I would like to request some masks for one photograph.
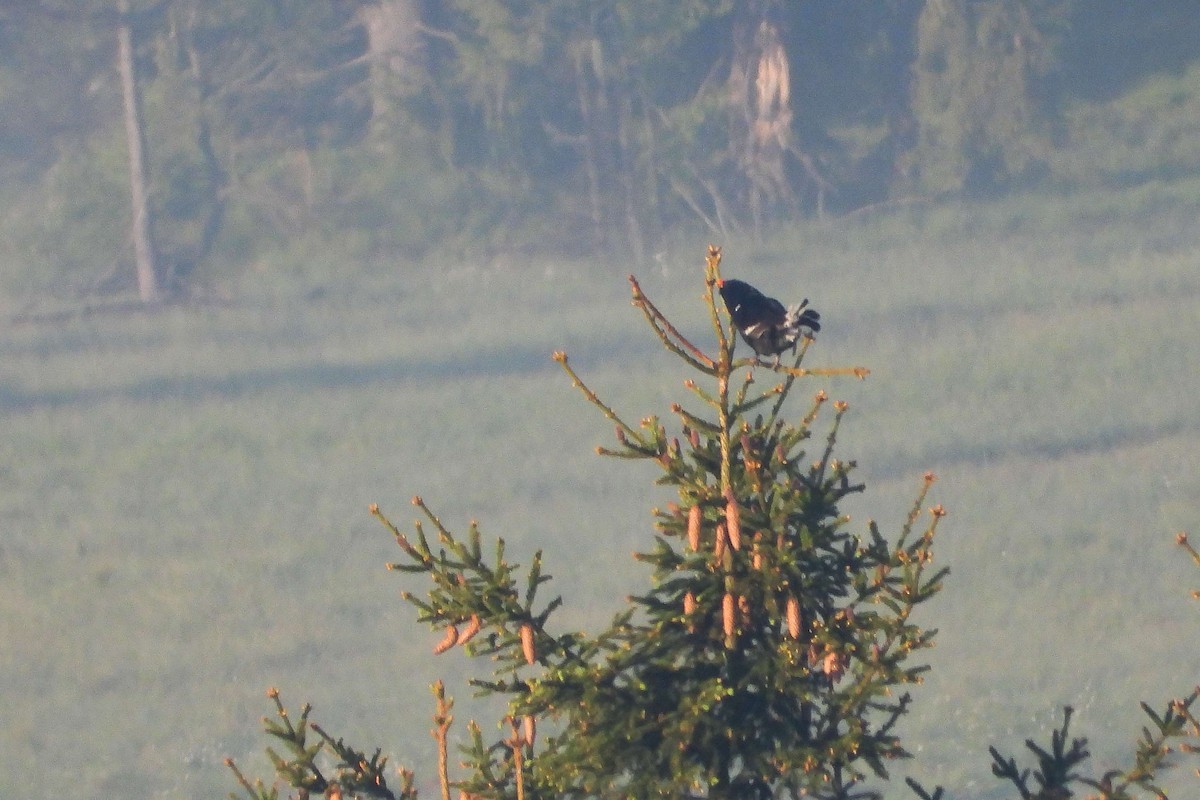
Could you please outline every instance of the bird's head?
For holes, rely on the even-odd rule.
[[[741,302],[756,291],[745,282],[735,279],[719,279],[717,282],[718,289],[720,294],[726,301]]]

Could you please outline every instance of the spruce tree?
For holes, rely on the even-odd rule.
[[[616,426],[616,446],[598,448],[603,455],[654,462],[676,499],[654,512],[654,529],[636,556],[653,573],[644,593],[628,598],[607,629],[593,635],[556,629],[552,616],[564,599],[541,600],[545,583],[540,550],[525,571],[507,560],[502,538],[489,558],[476,524],[463,537],[449,530],[419,496],[412,501],[424,516],[407,535],[374,506],[372,511],[393,533],[404,557],[388,568],[427,576],[433,585],[426,595],[403,594],[441,635],[435,653],[456,652],[492,659],[493,675],[471,681],[483,693],[508,697],[507,734],[490,743],[472,722],[464,776],[450,780],[445,749],[450,706],[437,686],[443,797],[454,784],[465,798],[742,798],[807,797],[837,799],[881,797],[870,781],[889,778],[889,763],[907,756],[897,726],[912,702],[904,687],[919,682],[926,667],[913,661],[917,650],[930,646],[934,633],[913,622],[914,607],[935,595],[947,570],[931,568],[933,535],[944,510],[935,505],[924,523],[921,509],[934,476],[927,474],[906,525],[891,539],[872,522],[856,534],[838,503],[865,487],[852,479],[855,462],[834,458],[835,443],[848,407],[817,390],[798,421],[788,421],[789,403],[807,377],[867,373],[861,368],[820,370],[801,367],[813,340],[805,339],[791,367],[736,357],[737,333],[713,290],[720,277],[721,252],[710,246],[705,267],[704,296],[715,337],[711,354],[684,337],[631,279],[632,299],[659,340],[697,376],[684,382],[692,400],[670,407],[677,436],[655,415],[632,424],[590,390],[561,351],[554,356],[583,396]],[[276,696],[280,721],[268,721],[268,731],[289,745],[293,758],[272,757],[293,786],[326,793],[336,779],[339,790],[375,797],[411,796],[410,777],[399,795],[387,787],[378,753],[371,759],[316,729],[340,761],[332,778],[316,767],[317,748],[304,739],[307,710],[295,726]]]

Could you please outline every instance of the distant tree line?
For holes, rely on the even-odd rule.
[[[673,225],[698,221],[719,235],[761,231],[790,218],[841,214],[893,202],[1040,187],[1116,186],[1195,173],[1200,165],[1200,138],[1193,126],[1200,106],[1200,20],[1187,3],[1062,0],[894,0],[860,3],[731,0],[545,0],[39,0],[0,7],[0,166],[9,269],[42,286],[64,279],[116,285],[138,274],[146,299],[185,285],[202,265],[246,263],[286,242],[320,237],[353,258],[472,242],[513,249],[626,247],[640,261]]]

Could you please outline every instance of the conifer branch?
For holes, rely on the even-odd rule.
[[[299,722],[293,724],[276,688],[267,692],[276,707],[277,720],[263,718],[265,732],[283,743],[292,758],[284,758],[272,748],[267,748],[267,753],[279,777],[306,796],[313,792],[339,796],[343,791],[353,796],[364,796],[386,800],[415,800],[416,794],[412,787],[412,773],[406,770],[399,771],[404,782],[399,796],[388,788],[384,774],[387,762],[378,748],[370,757],[330,735],[317,724],[309,722],[310,704],[303,705]],[[233,770],[241,785],[257,800],[278,797],[274,790],[268,795],[260,784],[252,787],[229,758],[226,762]],[[316,761],[326,750],[337,758],[332,777],[326,777]],[[322,739],[310,746],[307,735],[309,728]]]
[[[747,370],[741,386],[736,393],[733,405],[736,411],[739,416],[744,416],[746,412],[752,408],[765,398],[761,397],[758,400],[747,403],[746,396],[750,388],[755,382],[753,374],[753,370]]]
[[[553,355],[553,359],[560,364],[572,380],[573,385],[580,390],[591,403],[599,408],[606,417],[617,425],[628,436],[630,436],[642,443],[641,435],[637,430],[625,423],[613,409],[605,404],[582,380],[569,365],[567,354],[563,351],[556,351]]]
[[[1196,724],[1190,709],[1200,696],[1200,688],[1196,688],[1187,698],[1170,701],[1162,714],[1158,714],[1146,703],[1141,703],[1142,709],[1154,724],[1154,730],[1145,727],[1134,754],[1134,765],[1124,772],[1109,771],[1099,781],[1084,779],[1079,782],[1102,791],[1104,798],[1123,798],[1129,796],[1128,790],[1134,786],[1160,797],[1166,796],[1156,784],[1158,772],[1170,765],[1168,759],[1172,751],[1170,741],[1188,736],[1187,724]],[[1186,751],[1189,747],[1185,744],[1179,748]]]
[[[787,367],[782,365],[776,366],[762,361],[756,358],[738,359],[735,366],[747,364],[767,369],[794,377],[819,376],[853,376],[863,381],[870,374],[870,369],[860,366],[848,367],[815,368]]]
[[[671,406],[671,411],[680,417],[684,424],[695,430],[702,431],[706,434],[712,436],[716,436],[720,429],[710,421],[706,420],[691,413],[682,407],[678,402]]]
[[[631,285],[632,303],[641,310],[667,349],[676,354],[694,368],[712,375],[716,365],[714,361],[679,332],[669,320],[656,307],[643,292],[635,276],[629,274],[628,279]]]
[[[698,384],[693,380],[689,379],[684,382],[684,386],[693,392],[705,403],[715,408],[719,407],[719,402],[718,398],[714,397],[706,391]]]
[[[938,479],[932,471],[927,471],[923,476],[923,484],[907,516],[906,521],[901,530],[897,545],[900,548],[908,539],[916,522],[920,517],[925,499],[932,485]]]
[[[491,679],[469,678],[484,693],[508,695],[507,733],[485,746],[478,724],[468,723],[468,776],[457,784],[464,798],[643,796],[727,798],[807,795],[844,800],[882,796],[861,786],[872,775],[887,780],[887,761],[908,756],[897,731],[913,700],[907,692],[893,698],[895,687],[921,681],[928,666],[910,662],[914,652],[933,645],[937,631],[912,624],[914,608],[940,591],[947,569],[932,567],[935,534],[946,510],[924,506],[935,476],[929,472],[897,539],[888,541],[873,521],[862,536],[847,533],[849,517],[837,511],[838,500],[864,487],[849,482],[855,463],[834,458],[834,446],[848,407],[839,401],[819,459],[811,464],[803,449],[828,395],[821,390],[798,425],[782,420],[784,404],[800,376],[869,374],[863,368],[809,369],[800,366],[813,340],[806,338],[790,368],[733,357],[737,328],[725,325],[714,294],[720,266],[720,248],[708,248],[705,298],[720,348],[715,361],[680,334],[630,277],[634,300],[666,346],[717,386],[684,383],[710,410],[696,414],[671,406],[684,431],[672,439],[655,415],[629,427],[581,381],[560,351],[554,356],[586,398],[616,424],[621,450],[600,452],[627,458],[656,458],[664,470],[657,483],[674,487],[679,497],[655,514],[654,546],[633,556],[654,568],[652,587],[632,597],[601,634],[552,636],[545,626],[561,597],[534,611],[539,587],[546,582],[539,550],[522,580],[504,557],[504,539],[497,539],[494,560],[484,558],[477,523],[459,539],[418,496],[412,500],[438,535],[432,547],[418,519],[411,541],[372,504],[371,512],[392,534],[407,560],[388,568],[428,575],[433,585],[427,600],[401,595],[442,632],[445,651],[485,634],[469,655],[491,655],[499,663]],[[1011,783],[1025,800],[1069,797],[1072,784],[1092,787],[1103,800],[1129,800],[1135,788],[1165,797],[1155,781],[1173,752],[1195,753],[1200,724],[1191,707],[1200,700],[1200,687],[1160,712],[1143,703],[1149,722],[1138,740],[1132,767],[1090,779],[1076,771],[1088,757],[1085,738],[1069,739],[1070,707],[1047,747],[1025,740],[1038,765],[1030,771],[991,747],[993,774]],[[387,758],[354,749],[309,720],[310,705],[293,722],[275,690],[270,691],[278,719],[264,719],[266,731],[287,749],[267,751],[278,775],[304,797],[320,792],[398,800],[413,800],[412,773],[402,769],[398,795],[382,780]],[[452,704],[438,680],[433,732],[442,800],[449,799],[448,741]],[[226,758],[240,789],[254,800],[278,800],[278,791],[250,781]],[[782,382],[751,398],[755,366],[784,375]],[[560,723],[562,732],[534,748],[538,718]],[[944,793],[905,779],[920,800],[940,800]],[[1181,532],[1176,540],[1200,566],[1200,555]],[[730,381],[742,366],[750,366],[730,400]],[[749,413],[773,400],[767,419]],[[917,522],[924,512],[932,517],[918,536]]]
[[[430,557],[421,553],[427,553],[428,549],[422,538],[423,549],[419,549],[413,546],[406,537],[380,510],[378,504],[372,503],[369,507],[369,511],[372,515],[389,529],[397,543],[405,553],[415,560],[422,562],[423,567],[428,565],[424,562]],[[387,569],[403,569],[403,565],[389,564]]]
[[[341,788],[349,791],[353,794],[359,793],[385,800],[396,800],[396,795],[388,788],[384,774],[388,759],[381,756],[381,750],[377,749],[369,759],[361,752],[344,743],[341,738],[335,739],[315,722],[311,727],[324,741],[339,760],[336,769],[335,783]]]
[[[448,733],[453,721],[453,717],[450,713],[454,701],[447,699],[443,682],[439,679],[431,687],[436,700],[436,709],[433,719],[435,726],[431,733],[437,744],[437,769],[442,800],[450,800],[450,786],[448,766]]]
[[[720,264],[722,257],[721,247],[709,244],[706,255],[705,284],[706,288],[705,301],[709,311],[711,323],[718,340],[718,349],[725,360],[732,351],[732,342],[736,334],[731,319],[728,332],[722,323],[715,299],[714,288],[720,280]]]
[[[434,584],[425,601],[406,591],[401,592],[402,598],[419,609],[418,619],[442,628],[443,637],[433,650],[437,655],[467,642],[485,628],[490,630],[484,645],[470,651],[476,655],[505,655],[501,662],[513,666],[537,663],[544,665],[560,660],[565,663],[578,662],[575,638],[570,636],[555,638],[545,631],[545,624],[551,613],[561,605],[561,598],[554,598],[540,613],[534,610],[538,587],[552,579],[542,572],[541,551],[536,552],[526,577],[523,603],[514,573],[516,568],[504,559],[504,539],[497,539],[494,566],[481,558],[478,525],[472,521],[469,539],[465,544],[451,533],[418,495],[412,502],[438,527],[440,542],[451,551],[434,555],[424,537],[405,551],[414,563],[387,565],[390,570],[427,573]],[[396,527],[373,505],[373,514],[394,532]],[[461,632],[457,625],[466,625]]]
[[[788,371],[787,376],[782,384],[776,386],[774,392],[776,396],[776,401],[772,408],[768,418],[771,424],[775,422],[790,391],[797,377],[802,377]],[[796,356],[793,368],[798,369],[813,339],[806,336]],[[805,425],[812,421],[805,419]]]
[[[279,790],[273,787],[269,792],[264,785],[261,779],[256,779],[252,785],[237,766],[233,758],[227,757],[222,761],[234,774],[236,780],[252,800],[278,800]],[[230,793],[230,800],[236,800],[236,794]]]
[[[721,249],[708,248],[704,296],[719,348],[711,357],[682,335],[630,276],[631,295],[661,342],[703,377],[684,384],[701,402],[696,413],[672,403],[674,434],[653,414],[630,426],[586,385],[561,351],[553,354],[578,390],[616,426],[617,446],[600,452],[625,458],[652,458],[663,468],[656,481],[679,493],[656,517],[651,544],[633,556],[653,569],[652,585],[630,598],[604,631],[553,636],[545,627],[562,598],[540,606],[538,588],[547,581],[539,550],[526,571],[505,561],[503,539],[496,539],[495,557],[484,557],[477,523],[460,538],[417,496],[412,501],[421,513],[406,536],[374,505],[370,510],[392,534],[404,556],[389,569],[428,575],[428,594],[401,593],[442,638],[434,652],[446,652],[473,640],[466,653],[496,660],[492,674],[467,678],[480,694],[506,696],[505,732],[486,744],[476,724],[468,724],[467,775],[455,784],[466,797],[706,797],[713,800],[788,793],[843,799],[876,796],[861,784],[873,775],[886,780],[888,761],[906,755],[895,729],[912,702],[908,694],[892,698],[893,687],[919,681],[925,667],[908,662],[914,651],[930,645],[934,633],[910,623],[911,610],[938,590],[943,571],[928,577],[935,517],[923,538],[891,546],[872,522],[865,538],[851,534],[837,501],[863,488],[849,480],[855,464],[832,457],[846,406],[840,403],[818,463],[804,454],[825,395],[820,391],[798,425],[783,420],[785,402],[801,376],[867,374],[859,368],[810,370],[800,367],[813,340],[801,343],[793,366],[775,369],[754,359],[733,359],[738,330],[717,300]],[[323,740],[303,746],[339,758],[348,783],[368,784],[381,764],[314,727]],[[439,682],[434,727],[442,799],[450,788],[447,748],[450,705]],[[780,374],[779,384],[759,393],[754,366]],[[562,732],[533,747],[540,721],[553,721]]]
[[[906,777],[905,782],[920,800],[941,800],[944,796],[944,788],[940,785],[935,787],[932,793],[925,789],[921,784],[911,777]]]
[[[1005,757],[994,747],[988,747],[993,759],[992,770],[994,775],[1013,784],[1023,799],[1071,797],[1070,785],[1080,777],[1072,770],[1090,756],[1085,738],[1074,738],[1068,750],[1066,744],[1073,708],[1065,706],[1062,726],[1052,731],[1050,750],[1042,748],[1031,739],[1026,739],[1025,746],[1037,756],[1038,770],[1032,774],[1039,786],[1036,793],[1029,786],[1030,770],[1018,768],[1015,758]]]
[[[442,539],[453,538],[451,533],[443,524],[440,519],[425,503],[423,499],[420,495],[415,495],[411,500],[411,504],[419,508],[426,517],[433,523]]]
[[[1182,530],[1176,536],[1176,542],[1188,552],[1197,566],[1200,566],[1200,553],[1189,543],[1188,534]]]
[[[814,466],[812,474],[813,480],[818,482],[824,478],[827,469],[830,465],[832,455],[841,421],[848,408],[848,404],[841,401],[835,401],[834,405],[836,413],[833,424],[826,439],[826,445],[821,457]],[[833,461],[833,467],[837,468],[839,462]]]

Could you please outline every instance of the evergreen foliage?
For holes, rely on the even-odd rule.
[[[1200,695],[1199,688],[1185,699],[1172,701],[1161,715],[1144,702],[1141,707],[1154,724],[1155,731],[1145,727],[1136,747],[1133,766],[1127,770],[1111,770],[1094,779],[1082,775],[1075,769],[1089,758],[1086,738],[1073,738],[1068,749],[1066,745],[1073,708],[1064,708],[1062,726],[1052,731],[1050,748],[1043,748],[1030,739],[1025,742],[1026,748],[1036,756],[1038,767],[1032,774],[1033,787],[1030,782],[1030,769],[1019,769],[1015,758],[1003,756],[995,747],[988,748],[993,759],[992,770],[994,775],[1011,783],[1018,791],[1022,799],[1071,797],[1073,784],[1083,785],[1099,792],[1101,800],[1132,800],[1136,790],[1161,798],[1167,796],[1157,784],[1157,774],[1169,764],[1167,760],[1172,751],[1170,742],[1188,735],[1188,724],[1195,732],[1198,724],[1190,709]],[[1184,742],[1183,749],[1192,750],[1191,746]]]
[[[786,421],[785,407],[801,377],[867,373],[863,368],[812,369],[801,366],[812,340],[806,340],[792,366],[772,366],[753,358],[735,358],[736,332],[714,295],[722,255],[711,247],[706,264],[704,297],[716,339],[711,354],[682,335],[630,277],[633,301],[664,346],[701,377],[684,381],[698,405],[672,404],[680,435],[671,435],[656,415],[632,425],[585,384],[561,351],[554,356],[585,399],[616,425],[616,446],[597,448],[604,456],[653,462],[677,499],[656,511],[653,544],[633,555],[652,569],[652,582],[595,635],[559,630],[553,616],[565,598],[540,596],[548,582],[539,551],[526,569],[508,560],[503,538],[486,547],[476,522],[461,537],[450,531],[420,496],[412,499],[422,516],[411,535],[401,531],[374,505],[370,511],[390,530],[405,557],[388,568],[429,578],[427,595],[401,594],[441,636],[432,652],[441,656],[461,645],[467,655],[492,661],[492,673],[470,681],[480,693],[508,699],[503,736],[488,742],[478,724],[469,722],[462,777],[450,775],[449,735],[453,705],[440,681],[435,684],[434,736],[438,744],[437,772],[443,799],[456,787],[461,798],[660,797],[705,798],[882,798],[875,782],[889,779],[895,760],[908,757],[898,727],[912,700],[903,688],[920,681],[926,666],[913,662],[917,651],[931,645],[935,632],[913,622],[914,608],[937,594],[948,570],[931,568],[934,535],[945,510],[935,504],[921,526],[922,508],[934,477],[929,473],[902,529],[890,542],[873,522],[856,536],[837,504],[865,487],[850,480],[854,465],[833,456],[846,405],[835,402],[827,432],[818,440],[813,427],[827,410],[827,395],[819,391],[797,423]],[[1027,738],[1033,769],[991,747],[992,771],[1024,800],[1068,799],[1080,787],[1099,800],[1166,797],[1160,775],[1199,749],[1200,723],[1193,711],[1199,688],[1157,710],[1143,703],[1148,720],[1127,767],[1089,776],[1087,739],[1071,736],[1072,708],[1044,746]],[[267,749],[279,779],[299,795],[414,800],[414,772],[402,768],[393,787],[381,750],[361,751],[310,722],[307,704],[294,722],[275,689],[268,691],[276,712],[264,725],[283,750]],[[232,760],[226,761],[245,793],[256,800],[277,800],[280,788],[247,779]],[[905,779],[920,800],[943,800],[946,790]],[[1200,566],[1200,555],[1181,532],[1177,541]],[[782,381],[761,390],[755,378],[766,373]]]
[[[792,366],[770,367],[754,358],[735,358],[736,332],[713,296],[720,273],[720,250],[709,248],[704,292],[717,344],[712,355],[685,338],[631,279],[633,300],[661,342],[701,377],[684,382],[700,405],[694,410],[673,404],[680,436],[672,436],[656,415],[632,425],[588,388],[560,351],[554,356],[586,398],[616,425],[617,446],[598,451],[619,458],[653,461],[662,472],[656,483],[674,488],[678,499],[657,511],[653,543],[635,557],[653,568],[651,585],[615,615],[609,627],[596,635],[556,630],[551,617],[564,598],[544,600],[538,594],[548,581],[539,552],[526,570],[507,560],[502,538],[488,557],[478,525],[459,537],[418,497],[412,501],[424,515],[410,538],[373,506],[372,511],[392,532],[405,558],[389,568],[428,576],[433,586],[426,597],[403,595],[442,636],[435,654],[463,645],[471,656],[491,659],[493,675],[471,681],[484,694],[508,696],[510,736],[488,743],[472,724],[467,776],[456,782],[466,797],[686,797],[731,798],[797,796],[837,799],[881,796],[866,787],[868,780],[889,778],[889,763],[907,756],[897,726],[912,702],[904,687],[919,682],[926,667],[912,659],[935,635],[912,620],[915,607],[937,594],[947,569],[931,569],[933,537],[943,509],[936,505],[923,525],[921,507],[934,476],[928,475],[904,527],[891,541],[871,522],[864,534],[853,534],[837,503],[864,487],[851,480],[854,463],[833,457],[837,434],[848,407],[835,401],[827,434],[814,441],[814,426],[826,411],[828,396],[820,390],[798,423],[787,422],[785,408],[801,377],[838,374],[866,375],[864,368],[813,370],[801,366],[811,340],[806,341]],[[272,756],[280,775],[292,785],[317,792],[330,782],[312,765],[317,751],[302,738],[308,708],[294,727],[276,697],[281,722],[268,722],[268,732],[290,744],[292,762]],[[347,758],[348,748],[317,730],[342,763],[337,781],[371,796],[388,797],[372,760]],[[766,370],[782,382],[762,389],[755,378]]]
[[[469,721],[462,776],[451,776],[449,745],[452,703],[438,680],[433,734],[438,743],[437,775],[444,799],[454,786],[463,798],[769,798],[878,799],[897,759],[908,757],[898,726],[912,702],[904,688],[921,680],[925,667],[912,659],[936,634],[912,621],[914,608],[938,593],[947,569],[931,569],[932,543],[944,509],[932,505],[928,522],[918,525],[933,476],[928,473],[905,524],[892,542],[872,522],[864,535],[854,535],[838,503],[864,487],[850,480],[854,464],[833,457],[846,405],[837,402],[822,441],[814,432],[829,403],[821,390],[796,424],[784,412],[799,380],[813,375],[866,374],[863,368],[811,369],[801,366],[812,340],[805,341],[793,365],[770,367],[752,357],[734,358],[737,333],[713,294],[720,275],[720,250],[709,248],[704,297],[716,340],[713,354],[683,336],[630,276],[633,302],[662,343],[701,378],[684,380],[697,406],[671,405],[680,433],[672,436],[656,415],[632,425],[585,384],[562,352],[553,355],[585,399],[616,425],[617,446],[598,448],[601,455],[654,463],[677,498],[655,513],[654,541],[634,557],[652,569],[652,581],[597,634],[557,630],[552,617],[565,599],[540,596],[548,583],[539,551],[527,568],[507,560],[503,538],[486,549],[478,523],[457,537],[418,496],[412,500],[423,517],[408,536],[372,505],[372,513],[390,530],[404,557],[388,568],[430,578],[428,595],[401,594],[440,635],[433,654],[444,655],[461,645],[469,656],[491,658],[492,674],[471,680],[478,692],[507,699],[503,735],[487,741],[480,725]],[[1166,798],[1160,775],[1197,748],[1200,724],[1193,711],[1200,687],[1157,711],[1142,703],[1148,719],[1127,767],[1087,775],[1088,740],[1070,735],[1071,708],[1045,746],[1027,738],[1033,769],[991,746],[992,772],[1025,800],[1067,799],[1080,787],[1099,800]],[[243,791],[256,800],[278,800],[281,783],[309,796],[415,800],[414,773],[403,768],[389,785],[388,759],[347,744],[309,720],[310,705],[294,720],[272,687],[275,716],[263,722],[282,750],[267,750],[280,783],[268,788],[227,761]],[[943,800],[945,790],[906,778],[907,788],[921,800]],[[1181,533],[1177,541],[1200,566],[1200,556]],[[763,390],[755,379],[764,373],[782,381]]]

